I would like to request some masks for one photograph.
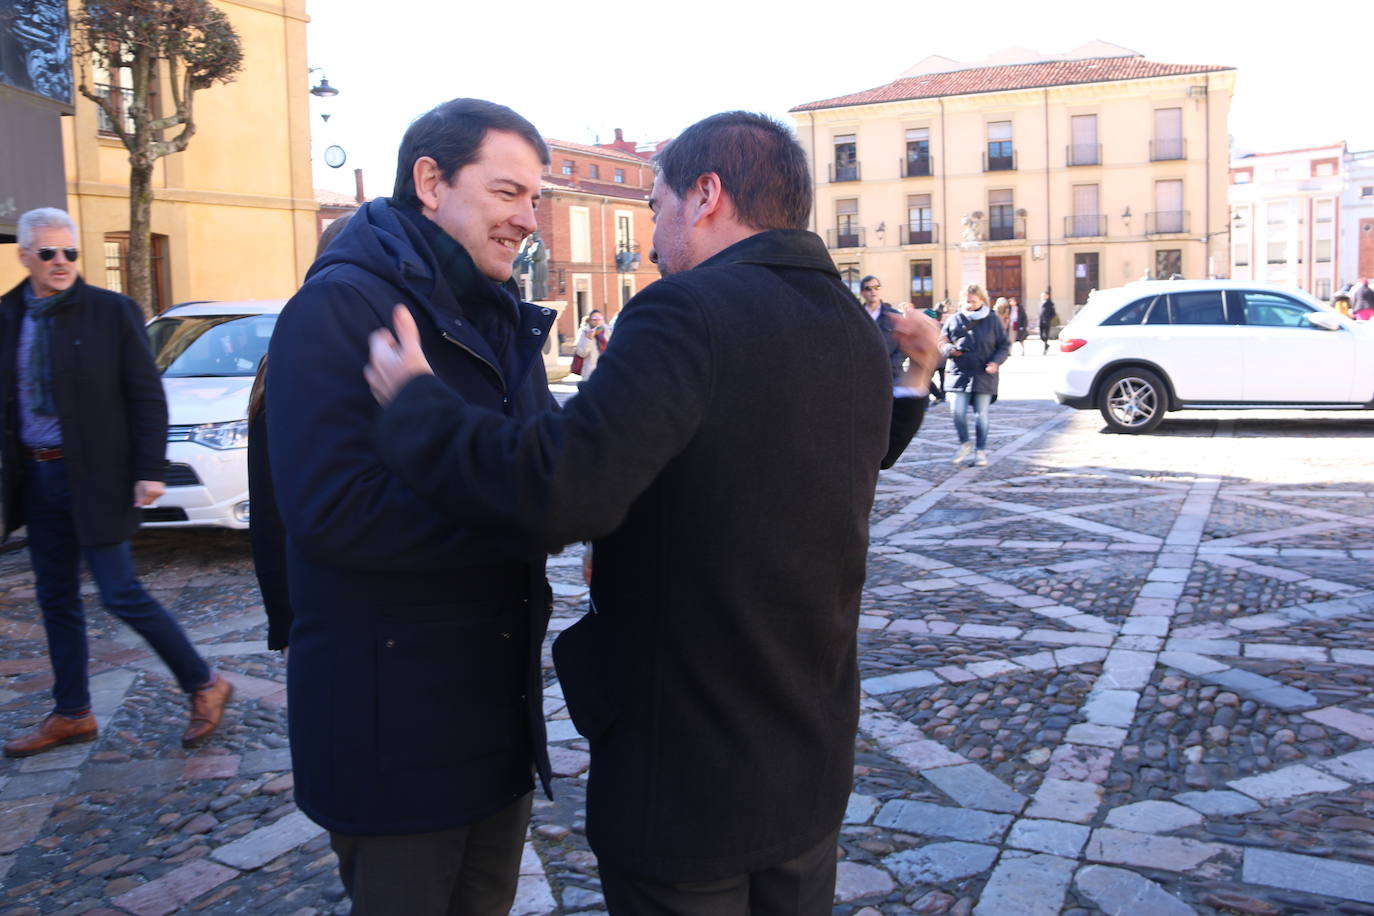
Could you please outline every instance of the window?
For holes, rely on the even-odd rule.
[[[1100,150],[1097,137],[1097,115],[1096,114],[1071,116],[1071,141],[1067,163],[1072,166],[1100,164]]]
[[[1305,317],[1312,310],[1297,301],[1281,295],[1268,292],[1249,291],[1239,294],[1244,300],[1245,324],[1268,327],[1311,328]]]
[[[1166,297],[1160,296],[1141,298],[1120,309],[1101,324],[1106,325],[1136,325],[1142,323],[1151,306],[1157,299],[1163,301]]]
[[[1100,227],[1099,210],[1099,186],[1095,184],[1073,186],[1072,202],[1073,214],[1070,218],[1067,236],[1074,237],[1098,236],[1104,234]]]
[[[1232,170],[1232,184],[1247,184],[1253,182],[1253,168],[1247,168]]]
[[[988,236],[990,240],[1006,240],[1016,238],[1013,196],[1013,191],[1009,189],[989,191],[989,231]]]
[[[1234,245],[1233,264],[1239,267],[1249,266],[1250,262],[1250,247],[1248,243],[1238,242]]]
[[[836,248],[859,247],[858,199],[843,199],[836,201]]]
[[[907,238],[904,244],[928,244],[935,240],[933,236],[932,207],[932,198],[930,194],[909,195],[907,203]]]
[[[925,128],[909,129],[906,133],[906,149],[907,153],[906,170],[906,177],[928,176],[932,174],[929,147],[929,129]]]
[[[570,241],[570,261],[584,263],[591,261],[590,235],[590,212],[588,207],[573,206],[569,208],[570,229],[569,233]]]
[[[614,172],[614,183],[621,184],[625,183],[625,170],[618,168]]]
[[[1331,299],[1331,292],[1332,282],[1330,278],[1317,278],[1314,282],[1314,294],[1319,300],[1328,301]]]
[[[1182,278],[1182,251],[1178,249],[1162,249],[1155,252],[1156,279],[1163,279]]]
[[[1234,208],[1233,221],[1236,229],[1248,228],[1251,214],[1249,205],[1239,205]]]
[[[599,165],[594,163],[588,165],[588,177],[594,180],[599,179]]]
[[[1203,291],[1171,294],[1172,325],[1218,325],[1227,324],[1222,292],[1218,290]]]
[[[1185,158],[1182,124],[1182,108],[1177,108],[1155,109],[1154,136],[1151,159],[1156,161],[1181,159]]]
[[[574,163],[572,160],[562,159],[561,171],[563,175],[570,176],[574,174]]]
[[[127,232],[105,233],[103,246],[104,252],[105,279],[104,286],[116,292],[128,294],[129,290],[127,261],[129,236]],[[167,252],[168,248],[168,236],[156,234],[151,236],[150,263],[152,302],[148,304],[155,315],[160,313],[170,305]]]
[[[1362,186],[1360,194],[1361,198],[1374,198],[1374,186]]]
[[[132,102],[133,84],[132,71],[129,67],[111,71],[95,67],[92,74],[95,94],[101,98],[113,100],[116,116],[120,121],[125,133],[130,134],[134,131],[134,122],[128,111]],[[114,123],[103,107],[97,106],[98,133],[108,136],[117,136]],[[161,115],[158,93],[159,80],[155,72],[148,89],[148,106],[155,117]]]
[[[1336,160],[1332,159],[1321,160],[1313,161],[1311,165],[1311,177],[1328,177],[1336,175]]]
[[[1329,199],[1319,200],[1315,202],[1315,221],[1318,223],[1331,223],[1333,220],[1333,201]]]
[[[917,260],[911,262],[911,274],[910,301],[914,307],[921,309],[930,308],[933,302],[933,283],[932,260]]]
[[[1332,241],[1329,239],[1320,239],[1314,241],[1314,258],[1317,263],[1330,263],[1332,259]]]
[[[1015,169],[1012,139],[1012,121],[998,121],[987,123],[987,149],[985,165],[985,171],[1010,170]]]
[[[862,277],[857,264],[842,264],[838,266],[842,281],[851,291],[857,300],[860,295],[860,286]]]
[[[855,134],[839,135],[834,138],[834,153],[833,180],[837,182],[858,180],[859,174],[857,159],[857,148]]]
[[[1266,219],[1268,224],[1273,225],[1282,224],[1287,222],[1290,214],[1290,206],[1288,201],[1275,201],[1266,205]]]
[[[1276,265],[1286,264],[1288,259],[1287,254],[1287,244],[1283,241],[1271,241],[1267,243],[1267,264]]]
[[[1155,211],[1152,230],[1156,233],[1177,233],[1186,231],[1185,216],[1183,209],[1183,183],[1180,179],[1155,182]]]

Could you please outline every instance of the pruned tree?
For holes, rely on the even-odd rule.
[[[129,152],[130,174],[129,245],[127,255],[129,293],[148,314],[152,313],[151,238],[152,170],[157,159],[184,150],[197,129],[192,111],[194,93],[220,82],[230,82],[242,68],[241,40],[224,13],[208,0],[84,0],[73,21],[73,49],[79,70],[78,90],[102,109],[113,131]],[[103,91],[89,78],[93,69],[121,75],[121,91]],[[164,113],[153,101],[157,98],[160,79],[171,97],[171,110]]]

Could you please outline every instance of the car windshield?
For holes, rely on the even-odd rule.
[[[214,315],[159,318],[147,328],[157,367],[165,377],[222,377],[229,376],[252,377],[266,352],[277,314],[256,314],[252,315]]]

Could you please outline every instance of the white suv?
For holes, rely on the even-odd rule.
[[[1096,292],[1058,335],[1063,352],[1054,391],[1059,402],[1080,409],[1098,408],[1112,432],[1137,433],[1153,431],[1168,410],[1226,408],[1374,409],[1374,322],[1356,322],[1302,292],[1257,282],[1213,280],[1209,281],[1143,281]]]
[[[270,336],[285,300],[187,303],[170,308],[150,322],[147,329],[157,367],[161,372],[169,411],[166,492],[154,507],[143,509],[143,523],[151,527],[216,526],[237,529],[248,528],[250,515],[247,475],[247,402],[258,364],[266,354]]]

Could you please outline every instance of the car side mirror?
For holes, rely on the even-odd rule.
[[[1342,324],[1336,316],[1322,311],[1307,312],[1305,317],[1309,324],[1317,328],[1330,331],[1341,330]]]

